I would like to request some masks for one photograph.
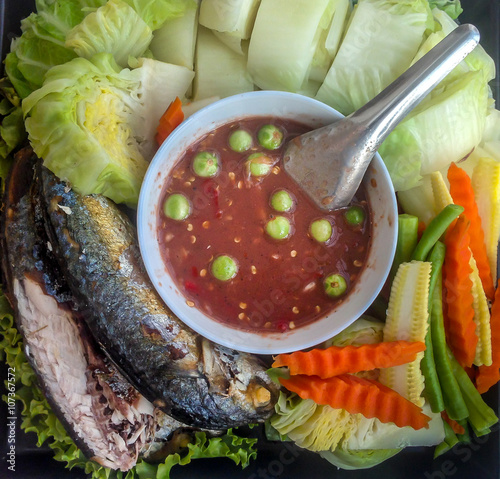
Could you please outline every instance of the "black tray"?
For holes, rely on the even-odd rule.
[[[181,478],[198,479],[215,477],[237,479],[267,479],[279,477],[289,479],[316,479],[325,477],[343,479],[382,478],[429,479],[444,479],[450,477],[457,479],[500,479],[500,439],[499,428],[497,424],[488,436],[473,439],[470,445],[460,445],[437,459],[433,459],[434,448],[409,448],[380,465],[368,470],[349,471],[339,470],[317,455],[294,446],[268,442],[264,438],[262,430],[251,430],[252,434],[260,438],[258,445],[258,458],[243,470],[226,459],[195,460],[187,466],[175,466],[170,474],[172,479]],[[36,448],[36,436],[32,433],[26,434],[20,430],[20,409],[17,413],[15,439],[16,465],[14,473],[8,470],[7,456],[8,446],[7,409],[4,402],[0,400],[0,478],[25,479],[49,478],[53,479],[86,478],[85,474],[79,469],[67,470],[64,465],[53,460],[51,450],[47,447]],[[497,68],[497,78],[491,85],[495,98],[500,99],[500,80],[498,76],[498,68],[500,64],[500,2],[496,0],[461,0],[465,11],[459,19],[463,22],[472,23],[478,27],[482,37],[481,44],[495,60]],[[20,20],[34,10],[34,0],[0,0],[0,48],[3,58],[9,50],[11,39],[20,33]],[[500,414],[500,388],[494,388],[484,396],[487,403]],[[0,394],[4,394],[3,384],[8,375],[4,364],[0,364]]]

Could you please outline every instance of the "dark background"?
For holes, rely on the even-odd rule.
[[[455,479],[500,479],[500,446],[499,427],[489,435],[481,438],[473,438],[470,445],[461,445],[437,459],[433,459],[433,448],[409,448],[380,465],[368,470],[349,471],[339,470],[315,454],[290,445],[287,449],[281,444],[267,442],[262,436],[262,430],[252,430],[249,434],[262,438],[259,442],[258,458],[243,470],[227,459],[195,460],[187,466],[174,466],[171,475],[172,479],[195,479],[221,477],[236,479],[278,478],[287,479],[316,479],[325,477],[339,479],[383,478],[428,479],[443,479],[451,477]],[[6,469],[7,435],[6,404],[0,400],[0,479],[79,478],[87,477],[79,470],[66,470],[64,465],[53,460],[49,447],[36,447],[36,437],[33,433],[25,434],[19,428],[16,432],[16,472],[11,472]],[[461,0],[464,11],[460,18],[461,23],[472,23],[478,27],[482,36],[481,44],[495,60],[497,66],[497,78],[491,84],[495,98],[500,98],[500,81],[498,77],[498,69],[500,62],[500,0]],[[20,33],[20,20],[34,10],[34,0],[0,0],[0,34],[2,57],[8,52],[12,38]],[[485,395],[485,401],[499,413],[499,389],[495,388]],[[3,363],[0,367],[0,389],[8,375]],[[16,411],[19,418],[21,411]]]

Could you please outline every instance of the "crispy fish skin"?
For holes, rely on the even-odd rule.
[[[272,414],[278,390],[265,373],[265,368],[256,357],[219,346],[202,338],[187,327],[165,306],[152,286],[142,263],[134,229],[128,217],[119,210],[114,203],[99,195],[80,196],[66,184],[60,181],[42,166],[39,171],[49,227],[49,236],[73,292],[80,302],[87,323],[92,333],[113,361],[145,397],[176,419],[192,426],[213,429],[220,429],[264,421]]]

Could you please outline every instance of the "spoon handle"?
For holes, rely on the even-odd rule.
[[[348,117],[352,122],[366,129],[365,143],[368,149],[375,152],[388,135],[406,115],[455,67],[475,48],[479,41],[479,32],[473,25],[465,24],[458,27],[453,31],[384,90],[364,106]]]

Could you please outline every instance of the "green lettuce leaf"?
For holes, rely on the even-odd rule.
[[[206,433],[201,431],[195,433],[193,441],[187,445],[187,450],[180,454],[170,454],[161,464],[150,464],[140,459],[135,467],[128,472],[114,471],[103,467],[87,459],[68,436],[63,426],[52,411],[41,390],[37,387],[35,374],[27,360],[22,347],[22,338],[15,326],[12,310],[6,298],[0,291],[0,360],[15,369],[16,389],[14,398],[22,403],[22,418],[21,429],[26,432],[34,432],[37,436],[37,446],[47,444],[53,451],[55,460],[66,463],[67,469],[81,468],[93,479],[169,479],[171,468],[175,465],[187,465],[194,459],[205,458],[226,457],[244,469],[257,454],[255,447],[257,439],[241,437],[230,429],[223,436],[212,438],[207,437]],[[4,395],[3,399],[7,402],[8,398]]]

